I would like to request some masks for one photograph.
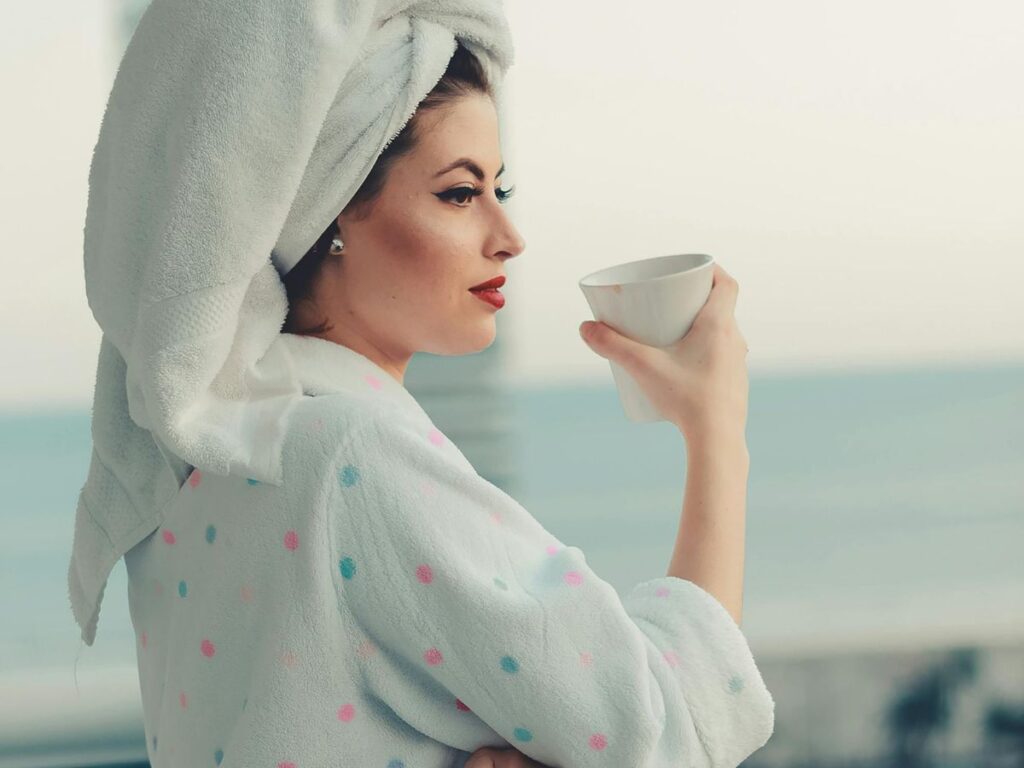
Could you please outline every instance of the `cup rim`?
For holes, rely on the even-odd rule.
[[[714,262],[714,257],[705,253],[676,253],[659,256],[647,257],[604,267],[588,274],[579,279],[578,284],[580,288],[597,288],[615,285],[623,286],[632,284],[653,282],[673,278],[679,275],[710,267]],[[704,261],[686,269],[668,274],[633,280],[597,283],[598,276],[619,269],[644,262],[667,260],[677,258],[683,256],[693,256],[706,257]]]

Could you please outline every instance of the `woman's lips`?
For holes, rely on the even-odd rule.
[[[482,300],[499,309],[505,305],[505,298],[497,288],[491,289],[469,289],[472,293]]]
[[[503,275],[499,275],[470,288],[469,290],[480,290],[492,288],[501,288],[505,283],[507,278]]]

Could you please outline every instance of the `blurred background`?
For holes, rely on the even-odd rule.
[[[581,0],[544,4],[507,0],[517,48],[502,116],[503,185],[518,188],[508,205],[528,248],[510,263],[496,342],[482,353],[458,358],[415,355],[405,384],[483,475],[510,493],[563,542],[583,548],[591,567],[621,592],[668,569],[685,485],[686,446],[674,426],[628,422],[619,403],[607,363],[581,342],[576,327],[591,314],[577,284],[582,275],[619,262],[680,252],[712,254],[742,284],[736,316],[750,347],[749,482],[743,628],[777,706],[773,739],[743,764],[750,767],[1024,766],[1024,87],[1024,11],[1017,2],[849,2],[705,3],[634,0],[626,17]],[[66,584],[75,506],[90,458],[90,410],[100,334],[86,303],[81,254],[89,162],[116,67],[146,3],[141,0],[52,0],[43,4],[6,3],[0,11],[0,55],[5,112],[0,131],[0,217],[7,242],[2,285],[0,425],[0,767],[143,765],[146,755],[123,561],[110,579],[95,646],[84,647],[71,614]]]

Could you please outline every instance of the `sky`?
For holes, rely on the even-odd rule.
[[[507,0],[516,49],[502,109],[503,186],[517,185],[508,208],[528,246],[510,262],[500,329],[511,383],[612,383],[608,364],[579,339],[578,324],[592,316],[577,281],[590,272],[625,261],[676,253],[710,253],[741,283],[736,319],[748,343],[750,375],[933,365],[962,366],[1024,360],[1024,100],[1020,95],[1024,9],[1014,2],[829,2],[786,0],[770,4],[635,1],[624,18],[592,2]],[[0,13],[0,83],[8,107],[0,131],[0,217],[7,239],[0,306],[0,352],[9,362],[0,381],[0,407],[46,404],[89,405],[100,335],[85,298],[81,250],[89,163],[120,51],[115,0],[54,0],[43,4],[7,4]]]

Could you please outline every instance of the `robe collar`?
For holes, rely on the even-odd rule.
[[[277,340],[288,352],[304,394],[316,396],[347,392],[364,396],[370,395],[379,400],[388,401],[398,407],[420,413],[423,409],[410,392],[389,373],[363,354],[341,344],[314,336],[305,336],[282,332]]]

